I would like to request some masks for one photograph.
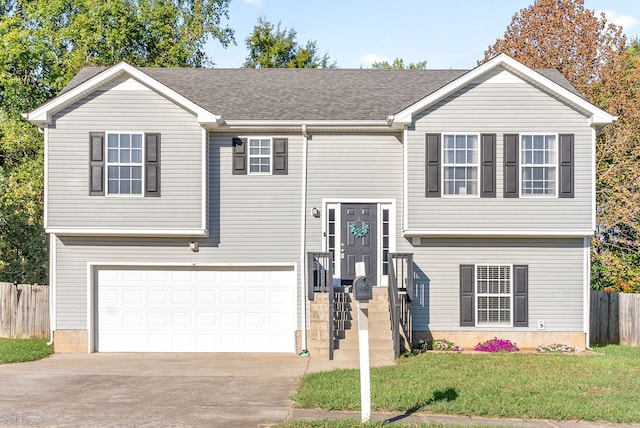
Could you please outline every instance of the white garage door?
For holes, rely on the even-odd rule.
[[[213,269],[119,269],[98,269],[96,351],[104,352],[295,352],[295,272],[291,270],[258,268],[237,270]]]

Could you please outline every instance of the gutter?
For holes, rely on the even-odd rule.
[[[402,231],[404,238],[417,238],[421,237],[428,238],[464,238],[473,237],[496,238],[578,238],[589,237],[593,235],[593,231],[584,229],[566,230],[541,230],[519,229],[514,230],[502,229],[497,230],[484,229],[454,230],[450,229],[411,229]]]
[[[303,120],[232,120],[223,120],[224,126],[233,127],[301,127],[304,135],[307,128],[314,127],[370,127],[389,128],[388,120],[317,120],[313,121]]]
[[[590,349],[590,328],[591,290],[591,275],[590,277],[591,268],[590,253],[591,251],[590,238],[585,236],[583,244],[584,257],[583,264],[584,273],[583,274],[584,287],[583,320],[583,328],[585,335],[585,350]]]

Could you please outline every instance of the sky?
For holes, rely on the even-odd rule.
[[[206,52],[217,68],[237,68],[242,66],[249,52],[244,42],[261,16],[270,22],[296,31],[298,44],[304,45],[309,40],[316,41],[320,56],[326,53],[339,68],[367,68],[374,62],[402,58],[406,64],[427,61],[428,69],[467,69],[474,68],[486,49],[503,35],[516,12],[533,4],[533,0],[316,0],[230,0],[228,25],[234,30],[237,45],[224,48],[216,41],[207,42]],[[640,0],[585,0],[585,8],[606,14],[607,20],[622,26],[626,35],[636,39],[640,34]]]

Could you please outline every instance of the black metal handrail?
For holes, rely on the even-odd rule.
[[[329,293],[333,288],[333,260],[332,253],[328,252],[307,252],[308,265],[308,300],[314,300],[314,295],[316,292]]]
[[[412,325],[411,302],[413,295],[413,254],[409,253],[388,253],[389,271],[388,277],[389,281],[388,288],[391,317],[394,352],[395,358],[400,357],[401,329],[410,348],[412,341]]]

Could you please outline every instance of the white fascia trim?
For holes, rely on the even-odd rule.
[[[201,169],[202,173],[201,182],[201,188],[202,194],[201,203],[202,217],[201,230],[207,230],[208,226],[208,209],[207,211],[208,203],[208,146],[209,148],[208,139],[208,130],[203,127],[202,130],[202,137],[201,160],[202,164]]]
[[[323,206],[326,206],[327,204],[346,203],[363,203],[390,204],[395,207],[396,202],[396,198],[354,198],[342,197],[334,198],[328,197],[330,198],[323,198],[322,201]]]
[[[432,237],[436,238],[445,237],[536,237],[544,238],[548,237],[559,238],[583,238],[593,236],[593,230],[500,230],[489,230],[485,229],[483,230],[407,230],[403,231],[403,236],[408,238],[413,237]]]
[[[136,80],[159,93],[179,105],[195,114],[199,123],[204,126],[215,128],[222,124],[222,118],[204,109],[168,87],[164,85],[138,69],[124,62],[122,62],[105,70],[74,88],[42,105],[36,109],[22,116],[42,129],[51,124],[51,119],[54,114],[69,105],[96,90],[99,86],[124,73],[129,75]]]
[[[87,302],[86,306],[87,310],[87,330],[88,334],[87,349],[88,354],[96,351],[95,346],[95,340],[98,333],[96,330],[95,319],[97,316],[98,305],[94,297],[97,285],[97,280],[94,269],[91,263],[87,263],[87,268],[86,275],[87,281]]]
[[[505,54],[500,54],[487,62],[477,67],[428,96],[390,117],[391,126],[396,123],[400,124],[411,124],[413,115],[465,86],[483,74],[499,66],[503,66],[510,71],[520,74],[546,88],[566,101],[590,113],[590,126],[600,126],[612,123],[617,118],[600,109],[579,96]]]
[[[46,230],[48,226],[48,180],[49,160],[48,162],[49,154],[49,147],[48,149],[49,143],[48,139],[49,133],[48,127],[44,127],[44,171],[43,208],[44,209],[43,216],[43,226]]]
[[[122,237],[126,236],[135,237],[149,236],[194,237],[208,237],[208,230],[204,229],[128,229],[106,228],[48,228],[44,232],[61,236],[115,236]]]
[[[403,133],[403,202],[402,206],[403,214],[402,212],[403,219],[402,230],[406,230],[409,229],[409,203],[408,180],[408,128],[405,127]]]
[[[597,132],[595,128],[592,128],[592,134],[590,152],[591,158],[591,194],[592,202],[591,206],[592,222],[592,228],[595,232],[596,228],[596,221],[597,223],[596,214],[597,207],[596,204],[596,171],[597,167],[596,162],[596,156]]]
[[[229,127],[299,127],[306,126],[307,128],[314,127],[376,127],[389,129],[389,125],[387,120],[314,120],[310,121],[304,120],[227,120],[223,123]]]

